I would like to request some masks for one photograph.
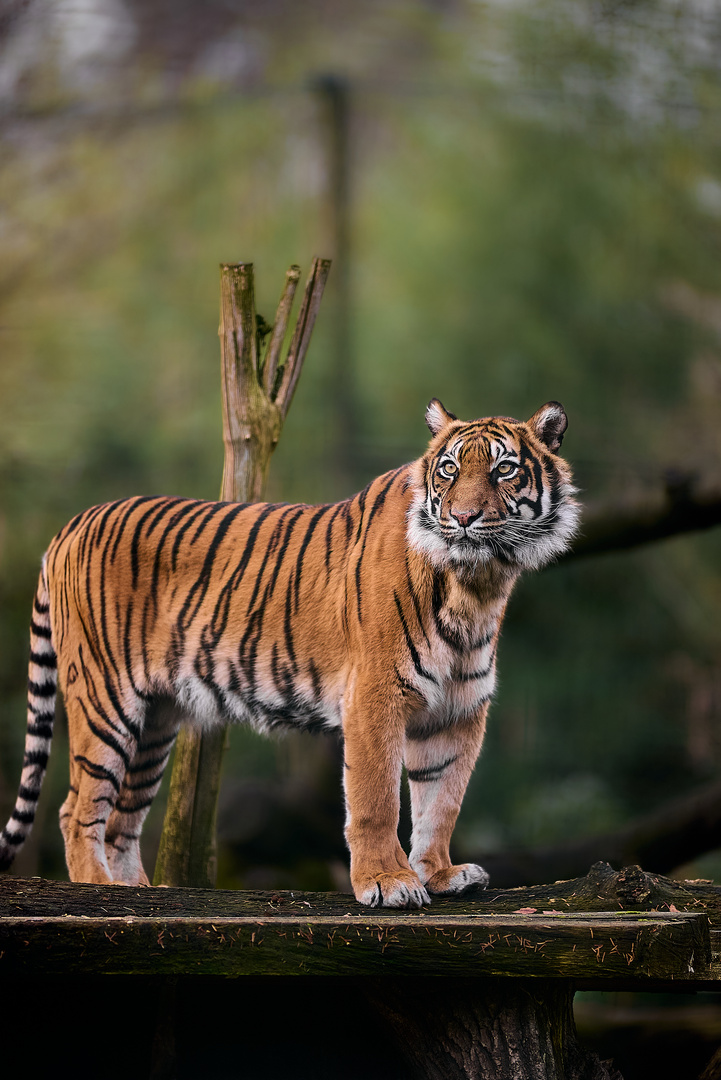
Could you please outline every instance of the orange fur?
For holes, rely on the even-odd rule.
[[[185,499],[135,498],[93,508],[78,516],[52,541],[43,563],[33,617],[26,754],[18,803],[0,839],[0,860],[8,864],[29,830],[49,751],[56,671],[68,714],[70,740],[70,791],[60,813],[70,877],[80,881],[147,883],[140,856],[140,831],[182,720],[201,726],[244,720],[265,731],[288,725],[342,731],[345,748],[346,829],[354,894],[365,904],[420,905],[433,893],[451,893],[488,880],[480,866],[452,866],[448,844],[481,744],[494,683],[496,644],[509,595],[521,570],[541,565],[567,546],[578,518],[568,466],[556,454],[566,424],[562,408],[550,402],[525,424],[501,417],[462,423],[433,401],[426,416],[434,438],[421,460],[380,477],[354,498],[329,506],[203,503]],[[401,769],[408,769],[413,813],[412,849],[408,857],[397,839]]]

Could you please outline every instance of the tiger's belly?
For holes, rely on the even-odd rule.
[[[204,728],[219,724],[238,723],[247,724],[262,734],[289,728],[298,728],[314,732],[329,731],[339,728],[342,722],[341,695],[332,687],[321,686],[319,680],[302,680],[297,678],[281,686],[274,680],[258,679],[251,685],[238,685],[237,679],[214,676],[213,681],[194,672],[181,674],[173,688],[176,702],[192,722]]]

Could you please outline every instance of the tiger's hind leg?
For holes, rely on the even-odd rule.
[[[91,702],[68,693],[65,700],[68,722],[70,749],[70,790],[60,812],[60,823],[65,843],[66,859],[71,880],[103,884],[113,881],[107,858],[105,845],[106,825],[116,804],[126,770],[135,753],[137,743],[135,735],[130,729],[130,720],[110,715],[106,709],[100,714]]]
[[[410,864],[430,894],[441,895],[457,894],[472,885],[484,887],[488,884],[488,875],[482,867],[471,863],[453,865],[450,855],[450,841],[469,779],[481,747],[485,725],[485,708],[480,715],[458,722],[451,727],[422,738],[407,739],[404,754],[411,796],[412,834]]]
[[[159,787],[183,716],[171,703],[163,701],[150,708],[133,758],[126,770],[118,797],[107,824],[105,838],[106,855],[112,879],[129,885],[150,885],[141,857],[140,840],[143,825]]]

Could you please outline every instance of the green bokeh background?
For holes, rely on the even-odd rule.
[[[463,418],[498,413],[526,418],[548,399],[562,400],[571,421],[563,451],[574,465],[583,500],[630,500],[662,481],[666,469],[717,477],[721,458],[721,78],[709,51],[692,49],[692,30],[660,4],[590,5],[504,4],[344,4],[345,21],[329,17],[327,4],[305,4],[307,21],[279,2],[237,15],[251,73],[229,80],[192,66],[169,80],[167,56],[142,34],[119,61],[85,83],[68,79],[59,42],[51,33],[5,104],[0,199],[0,811],[12,808],[22,755],[29,613],[40,557],[51,536],[76,512],[96,502],[143,492],[215,497],[221,472],[217,265],[225,260],[255,262],[258,310],[271,319],[287,265],[331,253],[328,129],[314,78],[330,69],[346,81],[349,102],[351,341],[345,356],[334,348],[338,298],[332,274],[305,368],[272,468],[269,498],[324,502],[350,494],[379,472],[420,455],[426,443],[423,409],[433,395]],[[614,827],[718,775],[720,755],[719,536],[711,531],[627,553],[564,564],[522,582],[512,602],[500,649],[500,686],[487,741],[459,822],[457,844],[465,854],[556,842]],[[235,730],[225,772],[228,787],[252,776],[285,786],[323,772],[324,752],[300,735],[278,745]],[[33,840],[19,868],[54,877],[65,873],[56,815],[66,784],[67,764],[61,723]],[[263,884],[331,885],[332,872],[299,853],[293,868],[265,874]],[[358,436],[349,448],[334,394],[340,368],[352,392]],[[148,862],[157,843],[162,798],[147,827]],[[220,852],[225,883],[242,884],[248,879]],[[703,31],[712,42],[718,29],[711,15]],[[714,857],[692,869],[714,873]]]

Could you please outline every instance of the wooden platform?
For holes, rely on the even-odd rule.
[[[491,913],[486,902],[439,901],[424,911],[364,910],[351,898],[336,894],[251,894],[179,889],[154,890],[4,879],[0,885],[0,975],[8,973],[151,975],[357,975],[566,977],[603,982],[608,979],[710,980],[712,976],[709,923],[705,914],[682,912],[574,912],[566,911]]]
[[[288,1015],[322,1000],[325,1016],[347,1027],[349,1002],[378,1018],[379,1029],[362,1029],[406,1061],[407,1077],[475,1077],[615,1080],[619,1077],[576,1043],[571,1004],[575,988],[680,990],[717,988],[721,970],[716,943],[721,933],[721,890],[706,882],[677,883],[631,868],[619,874],[600,863],[584,878],[535,888],[480,892],[459,900],[438,900],[421,911],[368,910],[344,894],[276,892],[264,893],[85,885],[6,877],[0,879],[0,987],[26,987],[26,992],[114,1000],[113,995],[160,1003],[156,1030],[176,1030],[179,992],[190,1015],[214,995],[219,1006],[239,1000],[277,1012],[281,1000]],[[177,1040],[191,1037],[182,1033],[156,1043],[152,1078],[187,1075],[172,1068]]]

